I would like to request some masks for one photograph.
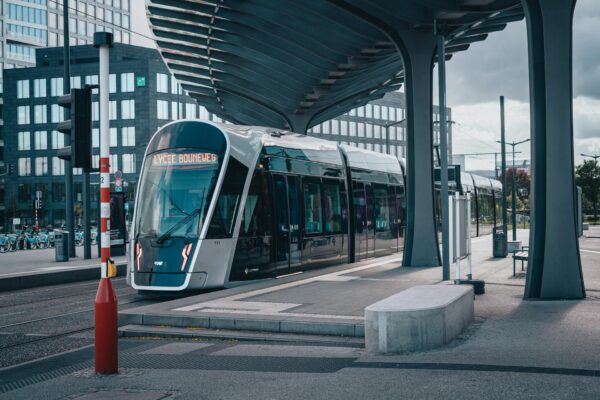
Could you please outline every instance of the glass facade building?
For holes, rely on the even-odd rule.
[[[42,192],[42,208],[39,213],[40,226],[58,226],[65,221],[65,164],[57,155],[58,149],[64,146],[64,135],[56,130],[58,123],[63,120],[63,109],[57,105],[57,97],[63,94],[63,48],[38,49],[36,67],[6,70],[5,103],[5,130],[12,133],[5,138],[5,162],[13,166],[14,174],[5,177],[5,189],[2,193],[5,208],[1,213],[0,232],[11,230],[13,218],[20,218],[22,224],[32,225],[34,220],[33,197],[38,190]],[[222,121],[184,94],[177,82],[171,76],[156,50],[131,45],[115,44],[111,51],[111,69],[109,84],[111,175],[118,170],[122,171],[127,202],[128,218],[132,217],[132,204],[145,149],[150,138],[158,128],[172,120],[183,118],[199,118],[218,122]],[[71,47],[72,70],[71,85],[75,88],[98,83],[98,50],[89,45]],[[99,154],[99,107],[97,89],[92,95],[93,142],[93,165],[98,168]],[[82,175],[80,170],[74,169],[75,218],[78,224],[82,216]],[[98,174],[91,174],[92,190],[92,221],[97,219],[98,192]]]
[[[6,71],[16,68],[33,67],[36,63],[36,49],[51,47],[59,47],[63,45],[63,22],[64,0],[0,0],[0,97],[5,97],[3,93],[6,82]],[[94,31],[108,31],[113,33],[116,42],[129,44],[131,40],[130,30],[131,20],[131,5],[134,0],[70,0],[68,4],[70,45],[92,44]],[[1,174],[7,172],[4,157],[6,137],[4,123],[5,105],[0,99],[0,220],[4,220],[5,204],[1,201],[4,197],[4,181]],[[46,89],[56,92],[56,81],[49,88],[41,84],[41,80],[30,87],[21,87],[18,93],[22,96],[30,95],[34,98],[42,98],[46,96]],[[43,108],[28,110],[23,109],[22,117],[33,121],[49,118],[49,114],[44,115]],[[25,90],[32,90],[27,94]]]
[[[399,92],[389,92],[382,98],[371,102],[366,105],[351,110],[347,113],[318,125],[308,131],[309,135],[382,153],[388,152],[386,144],[389,144],[389,153],[399,158],[406,158],[406,119],[404,94]],[[438,165],[439,127],[439,107],[433,106],[433,127],[434,163]],[[448,154],[452,155],[452,125],[448,123]],[[447,120],[452,121],[451,109],[447,107]]]

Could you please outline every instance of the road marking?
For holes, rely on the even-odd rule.
[[[344,270],[322,275],[274,286],[269,287],[220,298],[219,301],[226,301],[230,302],[247,298],[266,294],[282,290],[315,282],[319,282],[325,279],[335,279],[334,277],[373,268],[379,266],[396,262],[403,261],[401,257],[371,263],[364,265]],[[206,307],[206,303],[210,305],[210,300],[209,302],[193,304],[191,305],[174,309],[173,311],[195,311]],[[242,308],[242,302],[240,302],[239,307]],[[281,313],[277,313],[277,315],[284,315]],[[321,316],[327,318],[331,316]],[[287,304],[285,303],[276,303],[279,304]],[[306,314],[298,314],[302,316]],[[349,318],[356,318],[354,317],[346,317]]]
[[[84,265],[64,266],[45,267],[32,270],[17,272],[10,273],[0,274],[0,276],[22,275],[29,274],[34,274],[37,272],[49,271],[58,270],[64,270],[81,268],[96,267],[100,268],[100,263],[96,264]]]
[[[310,318],[317,319],[321,318],[328,319],[335,319],[348,320],[363,323],[365,318],[361,316],[329,315],[331,314],[313,314],[303,313],[281,312],[255,311],[244,310],[240,307],[246,302],[237,302],[241,304],[238,309],[226,309],[206,308],[202,308],[194,311],[201,313],[233,314],[239,314],[244,316],[251,315],[270,316],[289,317]],[[175,310],[180,312],[180,309]]]

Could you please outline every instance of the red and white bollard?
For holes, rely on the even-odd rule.
[[[114,269],[110,259],[110,169],[109,134],[109,50],[113,42],[112,33],[96,32],[94,36],[94,46],[99,48],[99,67],[100,149],[100,229],[101,251],[101,279],[95,301],[95,373],[106,374],[118,373],[118,349],[117,298],[110,279]],[[111,270],[109,275],[109,265]]]

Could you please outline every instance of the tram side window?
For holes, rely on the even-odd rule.
[[[390,212],[389,207],[387,187],[382,185],[374,185],[373,191],[374,193],[374,203],[375,225],[376,232],[385,232],[390,230],[389,224],[390,218]]]
[[[256,172],[253,177],[251,183],[243,212],[240,232],[240,236],[249,237],[261,236],[266,235],[270,235],[269,223],[270,219],[269,210],[265,203],[266,197],[263,184],[264,176],[261,172]]]
[[[338,234],[342,232],[342,227],[343,223],[342,218],[342,211],[340,195],[340,184],[337,182],[323,183],[323,209],[324,215],[325,233],[334,234]]]
[[[246,177],[249,169],[232,157],[231,157],[228,163],[227,169],[219,195],[218,199],[207,234],[207,238],[227,238],[232,236],[234,227],[236,214],[241,197]]]
[[[320,185],[318,182],[310,181],[305,181],[303,184],[304,210],[305,224],[305,230],[306,234],[318,234],[323,232],[322,223],[321,194]]]

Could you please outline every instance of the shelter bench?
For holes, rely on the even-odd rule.
[[[512,257],[513,259],[513,277],[517,276],[516,275],[516,261],[521,261],[522,265],[522,271],[524,271],[524,262],[528,262],[528,246],[523,246],[521,249],[514,252]]]

